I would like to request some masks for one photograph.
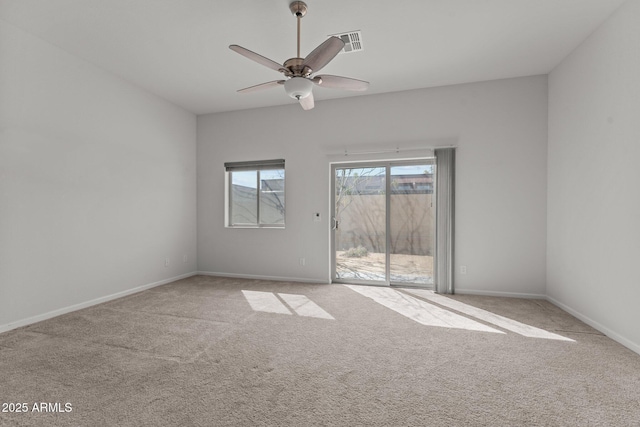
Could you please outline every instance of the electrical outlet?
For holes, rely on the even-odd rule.
[[[165,267],[169,267],[170,263],[170,259],[171,258],[167,257],[165,259]]]
[[[306,262],[305,258],[299,258],[299,262],[300,266],[305,266]]]
[[[467,266],[463,265],[461,266],[460,267],[460,274],[465,275],[467,274]]]
[[[188,258],[187,254],[184,254],[183,257],[183,263],[187,263],[188,259]]]

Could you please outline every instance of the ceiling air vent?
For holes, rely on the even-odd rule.
[[[349,53],[361,51],[363,50],[363,46],[362,37],[361,31],[353,31],[349,32],[330,35],[342,39],[345,44],[344,48],[338,53]]]

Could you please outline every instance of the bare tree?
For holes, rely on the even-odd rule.
[[[351,240],[351,247],[356,247],[363,244],[369,249],[377,252],[384,247],[384,239],[381,240],[377,232],[380,228],[379,211],[363,204],[364,196],[379,194],[384,194],[384,168],[345,168],[336,170],[335,183],[335,198],[336,220],[341,223],[347,211],[354,211],[349,217],[356,216],[359,225],[364,225],[362,233],[358,233],[353,231],[337,234],[338,239],[347,237],[346,234],[350,234]]]
[[[341,213],[353,202],[354,198],[348,196],[361,195],[366,188],[366,183],[371,181],[372,177],[379,177],[381,168],[345,168],[343,169],[337,169],[335,179],[336,195],[335,199],[336,207],[336,218],[339,218]]]

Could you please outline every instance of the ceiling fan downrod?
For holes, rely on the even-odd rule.
[[[308,9],[306,4],[302,1],[295,1],[290,3],[289,7],[293,15],[295,15],[297,19],[297,58],[300,58],[300,44],[301,22],[301,18],[305,16]]]

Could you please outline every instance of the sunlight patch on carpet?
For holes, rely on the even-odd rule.
[[[549,339],[575,342],[573,340],[551,332],[525,324],[458,301],[452,299],[429,290],[413,289],[406,289],[403,291],[443,306],[474,317],[483,321],[526,337]]]
[[[406,317],[424,325],[468,330],[504,334],[503,332],[483,324],[454,313],[421,300],[389,288],[351,285],[344,285],[348,288],[360,294],[372,299],[376,302]]]
[[[300,316],[334,320],[336,319],[304,295],[280,293],[276,294],[270,292],[241,290],[243,294],[253,310],[256,311],[290,315],[292,314],[287,305]]]
[[[291,315],[291,313],[283,303],[272,293],[268,292],[253,291],[241,290],[253,310],[256,311]]]
[[[299,316],[311,317],[335,320],[332,316],[319,306],[305,296],[301,295],[281,293],[277,295],[284,300]]]

